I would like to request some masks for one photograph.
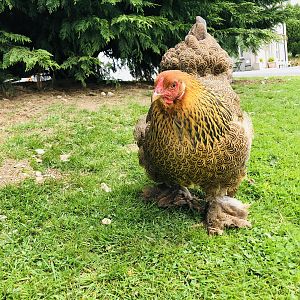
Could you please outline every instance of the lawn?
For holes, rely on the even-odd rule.
[[[186,209],[160,209],[153,203],[144,203],[140,195],[142,188],[150,182],[139,165],[132,132],[137,119],[148,110],[151,88],[144,86],[120,86],[109,100],[100,94],[101,89],[94,89],[91,93],[67,91],[35,92],[22,94],[12,101],[5,100],[0,112],[0,166],[3,165],[0,174],[0,251],[0,299],[7,299],[300,299],[300,182],[299,154],[300,150],[299,118],[300,112],[300,77],[282,79],[260,80],[239,80],[233,85],[241,97],[242,107],[250,113],[254,124],[255,136],[249,166],[248,179],[244,181],[236,197],[251,204],[249,217],[253,225],[252,229],[226,230],[223,236],[208,236],[197,213]],[[102,224],[105,218],[111,220],[111,224]]]

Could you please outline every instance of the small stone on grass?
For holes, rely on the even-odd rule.
[[[109,192],[111,192],[112,191],[110,187],[105,183],[101,183],[100,188],[101,186],[101,189],[108,193]]]
[[[7,218],[7,216],[5,215],[0,215],[0,222],[3,221],[5,221]]]
[[[42,173],[43,172],[37,171],[35,173],[36,178],[35,176],[35,179],[36,183],[43,183],[44,181],[44,177]]]
[[[101,222],[103,225],[107,225],[111,224],[112,220],[111,222],[111,219],[107,218],[104,218],[104,220],[103,218]]]
[[[69,159],[71,155],[72,154],[64,154],[60,155],[60,160],[65,162],[69,161]]]
[[[39,155],[43,155],[45,152],[45,150],[43,149],[35,149],[35,152]]]
[[[35,173],[36,177],[42,177],[43,176],[42,173],[43,172],[37,171]]]

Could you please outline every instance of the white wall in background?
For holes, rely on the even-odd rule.
[[[114,72],[111,70],[110,69],[109,76],[110,78],[107,79],[112,79],[126,81],[132,81],[136,79],[131,75],[128,67],[126,66],[121,67],[123,68],[117,68],[116,72]],[[113,59],[112,59],[108,57],[102,52],[100,54],[99,52],[98,58],[104,65],[107,64],[113,64]]]

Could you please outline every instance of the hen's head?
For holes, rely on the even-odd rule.
[[[154,91],[152,97],[152,101],[159,100],[167,107],[171,107],[175,105],[180,105],[185,101],[187,93],[188,88],[192,85],[194,81],[192,76],[186,73],[182,72],[178,70],[169,70],[163,72],[159,74],[155,80],[154,87]]]

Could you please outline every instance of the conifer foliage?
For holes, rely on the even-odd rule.
[[[0,50],[1,70],[8,70],[15,75],[21,75],[25,72],[32,71],[51,70],[59,76],[63,75],[77,80],[84,84],[88,78],[94,78],[100,76],[100,70],[103,66],[97,58],[99,52],[103,51],[109,56],[129,65],[131,71],[136,77],[150,79],[154,69],[157,67],[164,52],[183,38],[187,31],[194,22],[196,16],[200,15],[206,19],[210,31],[220,42],[224,48],[230,52],[237,51],[237,43],[243,46],[257,48],[261,41],[271,39],[274,35],[270,29],[276,24],[283,21],[287,15],[286,11],[282,9],[281,0],[253,0],[249,1],[233,0],[222,1],[218,0],[204,1],[178,0],[62,0],[0,0]]]
[[[287,27],[288,45],[288,49],[292,56],[299,56],[300,54],[300,5],[293,6],[295,7],[290,6],[287,8],[291,10],[292,16],[286,23]]]

